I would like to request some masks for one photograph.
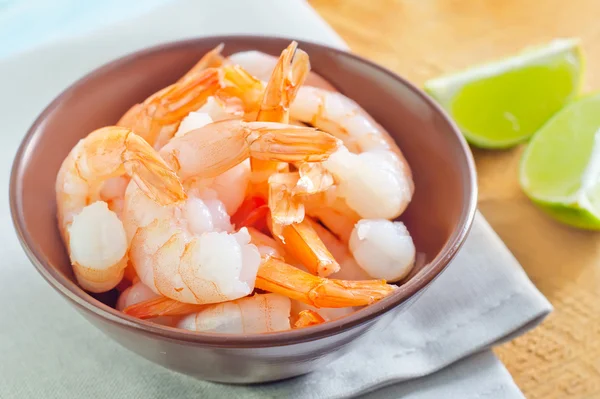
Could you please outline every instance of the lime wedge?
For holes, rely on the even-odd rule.
[[[533,137],[523,155],[520,168],[520,184],[527,195],[544,210],[559,221],[577,227],[588,229],[600,229],[600,92],[582,98],[568,105],[549,120]]]
[[[528,49],[515,56],[483,65],[473,67],[465,71],[431,80],[425,83],[424,89],[442,105],[452,116],[468,141],[475,146],[486,148],[508,148],[527,139],[544,124],[547,120],[567,103],[577,96],[581,84],[584,65],[582,53],[578,39],[557,39],[545,45]]]

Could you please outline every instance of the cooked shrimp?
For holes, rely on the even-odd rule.
[[[410,201],[414,188],[410,169],[400,150],[386,131],[373,120],[359,105],[341,94],[303,85],[298,91],[290,109],[291,117],[319,128],[332,134],[343,141],[346,148],[342,147],[323,165],[333,175],[339,188],[338,195],[345,199],[348,205],[363,218],[378,218],[393,219],[402,213]]]
[[[141,104],[135,105],[127,111],[117,123],[117,125],[129,128],[138,134],[154,147],[159,148],[174,135],[180,122],[190,111],[194,111],[205,103],[208,97],[214,95],[221,86],[219,72],[215,67],[162,89],[151,96]]]
[[[259,294],[234,301],[221,303],[210,306],[200,312],[186,316],[178,323],[177,327],[188,330],[202,332],[235,333],[243,333],[250,334],[282,331],[290,329],[290,300],[283,296],[275,294]]]
[[[362,220],[357,223],[350,238],[350,248],[358,264],[373,278],[381,278],[391,281],[397,281],[408,275],[414,265],[416,250],[411,237],[405,225],[401,222],[394,222],[382,219]]]
[[[127,253],[128,243],[123,226],[117,215],[109,209],[106,203],[100,200],[100,188],[106,180],[126,174],[132,178],[141,193],[159,204],[167,204],[180,200],[185,197],[180,181],[175,174],[160,157],[144,140],[127,129],[118,127],[105,127],[91,133],[74,147],[61,165],[56,182],[57,210],[60,230],[69,252],[75,276],[81,287],[92,292],[103,292],[114,288],[120,281],[127,263]]]
[[[294,324],[294,328],[302,328],[320,324],[326,321],[319,313],[312,310],[303,310],[298,313],[298,318]]]
[[[177,82],[155,93],[139,105],[135,105],[121,118],[117,124],[131,129],[142,137],[156,148],[160,148],[174,136],[182,119],[190,113],[205,105],[210,98],[218,99],[225,105],[247,107],[251,110],[256,110],[264,93],[264,86],[262,82],[254,78],[238,66],[225,66],[221,68],[209,68],[182,78]]]
[[[186,201],[166,207],[158,205],[139,194],[139,190],[130,184],[125,199],[124,225],[131,238],[129,254],[141,281],[158,294],[186,303],[199,304],[222,302],[239,298],[250,294],[254,288],[254,281],[261,257],[255,246],[250,243],[250,237],[245,228],[234,234],[229,233],[230,229],[218,228],[219,224],[224,225],[224,206],[211,208],[200,198],[190,195]]]

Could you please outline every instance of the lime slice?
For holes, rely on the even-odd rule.
[[[469,142],[476,146],[486,148],[508,148],[527,139],[568,102],[577,96],[581,83],[584,65],[582,53],[577,39],[559,39],[542,46],[528,49],[518,55],[495,62],[471,68],[462,72],[428,81],[424,88],[433,97],[450,113]]]
[[[568,105],[548,121],[534,136],[523,154],[520,170],[520,184],[527,195],[544,210],[561,222],[577,227],[589,229],[600,229],[600,92],[580,99]]]

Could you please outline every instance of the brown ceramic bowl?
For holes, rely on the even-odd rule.
[[[306,373],[327,364],[350,349],[356,339],[385,326],[402,311],[444,270],[466,238],[476,210],[476,183],[473,162],[468,148],[457,128],[437,105],[419,89],[391,72],[354,55],[316,44],[300,42],[300,47],[308,52],[314,70],[331,82],[338,90],[358,102],[389,131],[404,153],[413,171],[416,190],[412,202],[401,218],[411,231],[418,251],[426,255],[426,265],[390,296],[345,318],[309,328],[259,335],[225,335],[189,332],[161,326],[133,318],[113,309],[114,295],[91,296],[76,285],[68,258],[57,228],[54,183],[60,164],[77,141],[96,128],[115,123],[130,106],[178,79],[207,51],[224,41],[226,54],[247,49],[255,49],[276,55],[290,43],[288,39],[261,37],[224,36],[195,39],[151,48],[114,61],[94,71],[67,89],[46,108],[29,130],[16,156],[11,177],[10,198],[13,220],[22,245],[38,272],[89,321],[126,348],[162,366],[204,379],[232,383],[249,383],[277,380]]]

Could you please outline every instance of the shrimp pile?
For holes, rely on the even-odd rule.
[[[415,261],[415,246],[405,224],[394,220],[403,213],[412,198],[414,187],[410,168],[400,150],[385,130],[356,103],[335,90],[325,79],[310,70],[309,56],[293,42],[277,57],[251,50],[223,57],[223,44],[207,53],[181,79],[130,108],[114,126],[102,127],[80,140],[64,160],[56,180],[58,225],[78,284],[88,292],[99,293],[117,289],[120,293],[116,308],[131,316],[169,326],[199,332],[251,334],[310,327],[346,316],[389,295],[409,273]]]

